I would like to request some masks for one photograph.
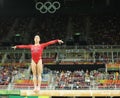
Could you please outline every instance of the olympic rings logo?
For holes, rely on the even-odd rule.
[[[39,10],[42,14],[43,12],[43,14],[48,12],[51,13],[55,13],[57,9],[58,10],[60,7],[60,3],[57,1],[55,1],[52,3],[48,1],[48,2],[43,3],[41,2],[37,2],[35,6],[37,10]]]

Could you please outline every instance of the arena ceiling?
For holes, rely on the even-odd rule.
[[[119,7],[120,3],[120,0],[0,0],[0,15],[32,15],[36,14],[38,15],[42,13],[38,13],[40,12],[36,10],[35,6],[36,2],[45,2],[49,1],[50,2],[59,1],[61,5],[60,11],[59,9],[57,12],[58,13],[94,13],[92,12],[96,13],[99,12],[97,13],[108,12],[119,12],[120,6]]]

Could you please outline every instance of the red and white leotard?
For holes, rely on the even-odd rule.
[[[42,59],[42,53],[44,48],[49,45],[54,44],[58,42],[58,40],[53,40],[51,41],[37,45],[16,45],[16,48],[21,48],[30,49],[31,51],[32,61],[33,59],[36,64],[37,64],[40,59]]]

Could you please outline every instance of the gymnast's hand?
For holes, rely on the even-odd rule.
[[[61,40],[58,40],[59,45],[60,44],[65,43]]]
[[[11,49],[12,47],[15,51],[16,47],[17,46],[12,46]]]

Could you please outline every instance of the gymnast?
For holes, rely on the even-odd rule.
[[[11,47],[15,49],[17,48],[21,48],[22,49],[23,48],[32,50],[31,51],[31,67],[33,75],[33,79],[34,87],[33,91],[36,92],[40,91],[41,81],[41,77],[42,79],[41,75],[43,70],[42,61],[42,55],[44,48],[50,45],[57,43],[62,44],[63,42],[63,41],[58,39],[54,40],[44,43],[41,43],[40,45],[40,36],[39,35],[35,35],[34,40],[34,44],[28,45],[18,45]]]

